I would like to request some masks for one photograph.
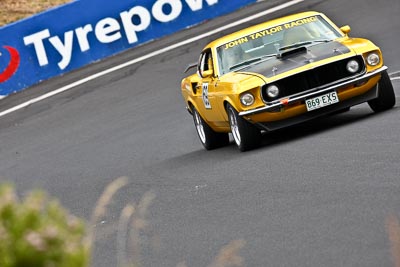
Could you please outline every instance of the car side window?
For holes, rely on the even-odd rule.
[[[204,52],[200,55],[200,57],[198,67],[198,71],[201,77],[204,72],[204,71],[211,70],[212,68],[212,59],[211,52],[212,51],[208,50]]]

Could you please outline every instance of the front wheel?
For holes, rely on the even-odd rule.
[[[391,108],[395,105],[396,101],[396,98],[394,92],[393,86],[387,71],[383,71],[385,72],[382,72],[381,79],[378,84],[378,97],[375,99],[368,101],[368,103],[371,108],[374,112],[379,112],[387,110]]]
[[[227,109],[229,120],[231,130],[233,138],[240,151],[246,151],[252,149],[256,147],[260,144],[261,140],[261,131],[252,124],[247,121],[239,115],[237,111],[230,105],[228,103]]]
[[[193,118],[195,127],[200,140],[203,145],[207,150],[211,150],[217,148],[228,145],[229,143],[229,137],[228,133],[218,133],[213,130],[212,129],[202,118],[196,109],[193,106]]]

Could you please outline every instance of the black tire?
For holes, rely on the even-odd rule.
[[[232,135],[235,142],[238,147],[242,152],[250,150],[260,145],[261,141],[261,131],[252,124],[247,121],[241,117],[238,113],[232,106],[228,104],[227,109]]]
[[[385,70],[382,74],[380,81],[378,83],[378,97],[375,99],[368,101],[368,103],[371,108],[374,112],[379,112],[384,111],[390,109],[395,106],[396,100],[396,99],[392,83],[388,74]]]
[[[201,142],[205,148],[205,149],[210,150],[225,146],[229,144],[229,134],[227,133],[218,133],[213,130],[203,119],[195,108],[193,106],[192,111],[195,128]]]

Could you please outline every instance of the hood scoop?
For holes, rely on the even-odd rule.
[[[307,47],[301,46],[303,47],[300,47],[289,50],[283,52],[278,54],[277,57],[277,58],[282,59],[284,59],[292,56],[301,54],[306,53],[308,52]]]

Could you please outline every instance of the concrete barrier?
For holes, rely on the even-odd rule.
[[[256,0],[140,0],[136,1],[126,0],[113,1],[101,0],[78,0],[0,28],[0,98],[24,89],[47,79],[60,75],[121,52],[125,50],[195,25],[207,20],[232,12],[246,5],[256,2]]]

